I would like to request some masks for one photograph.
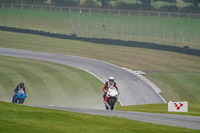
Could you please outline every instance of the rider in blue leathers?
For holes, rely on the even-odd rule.
[[[14,99],[18,91],[18,90],[23,89],[23,90],[25,93],[26,95],[25,85],[24,87],[24,82],[20,82],[16,87],[14,90],[14,93],[12,103],[14,102]]]

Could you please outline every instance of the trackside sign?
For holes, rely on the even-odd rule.
[[[168,104],[168,112],[172,111],[175,112],[188,112],[188,102],[187,101],[179,102],[175,102],[169,101]]]

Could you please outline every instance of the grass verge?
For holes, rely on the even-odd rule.
[[[158,86],[163,89],[162,90],[161,95],[164,97],[166,101],[171,101],[169,100],[176,101],[177,99],[180,101],[188,101],[194,103],[200,103],[200,84],[199,80],[200,78],[200,74],[199,72],[195,73],[190,72],[174,73],[165,73],[165,74],[158,72],[154,72],[156,73],[151,73],[146,76]]]
[[[61,111],[46,109],[31,107],[20,105],[13,104],[2,102],[0,102],[0,129],[1,133],[28,133],[26,132],[33,133],[37,132],[44,133],[49,133],[53,132],[60,133],[75,133],[79,132],[84,133],[102,133],[106,132],[115,133],[134,133],[132,132],[147,133],[145,132],[152,133],[159,132],[166,133],[170,132],[177,133],[196,133],[200,130],[195,130],[183,128],[168,126],[149,123],[142,122],[114,117],[109,117],[94,115],[85,114],[69,112],[65,111]]]
[[[154,104],[138,105],[124,106],[120,107],[116,107],[116,110],[123,111],[132,111],[141,112],[156,113],[174,114],[183,115],[196,116],[200,116],[200,104],[196,104],[188,103],[188,112],[168,112],[168,104]]]

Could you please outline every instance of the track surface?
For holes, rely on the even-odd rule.
[[[14,49],[6,48],[0,48],[0,55],[31,59],[33,59],[51,62],[70,66],[78,68],[89,72],[94,75],[102,81],[105,82],[109,76],[113,75],[116,79],[116,81],[120,90],[120,97],[121,104],[126,105],[148,104],[153,103],[165,103],[164,99],[159,95],[149,86],[145,83],[139,79],[133,74],[115,65],[104,62],[91,59],[65,55],[48,53],[31,51]],[[109,111],[93,109],[87,109],[59,107],[55,107],[49,106],[51,107],[44,107],[47,108],[61,110],[76,112],[94,114],[98,115],[113,116],[121,117],[130,119],[167,125],[183,127],[194,129],[200,129],[200,117],[188,116],[179,115],[159,114],[149,113],[135,112],[113,111]],[[43,106],[38,106],[41,107]]]
[[[0,48],[0,55],[17,57],[22,58],[33,59],[51,62],[70,66],[84,70],[94,75],[102,81],[106,82],[109,76],[114,76],[116,80],[120,93],[119,100],[120,98],[120,103],[123,105],[132,105],[147,104],[160,103],[164,103],[164,102],[163,98],[159,95],[148,85],[133,74],[125,70],[120,67],[101,61],[85,58],[73,56],[58,54],[49,53],[32,51],[15,49],[5,48]]]

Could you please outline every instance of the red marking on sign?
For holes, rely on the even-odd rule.
[[[183,107],[183,104],[181,103],[179,103],[179,105],[176,103],[174,103],[174,104],[178,111],[180,108],[181,107]]]

